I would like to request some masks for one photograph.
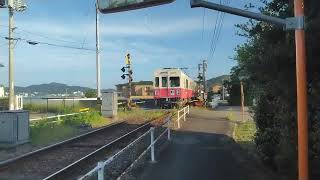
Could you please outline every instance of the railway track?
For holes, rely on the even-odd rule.
[[[151,126],[151,122],[141,125],[133,125],[122,122],[95,131],[46,148],[4,162],[0,162],[0,179],[34,180],[37,179],[76,179],[79,175],[84,174],[95,166],[99,160],[104,159],[113,154],[118,150],[124,147],[144,132],[148,131]],[[164,119],[162,117],[158,119]]]

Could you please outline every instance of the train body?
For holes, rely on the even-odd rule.
[[[154,72],[154,98],[157,105],[163,108],[170,108],[183,105],[191,101],[196,95],[196,83],[187,75],[180,69],[176,68],[162,68],[164,69],[159,69]]]

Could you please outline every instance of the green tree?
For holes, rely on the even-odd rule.
[[[296,177],[292,171],[296,171],[297,153],[297,135],[296,92],[295,55],[294,31],[286,31],[272,24],[250,20],[244,24],[236,25],[239,29],[239,35],[247,37],[247,42],[237,47],[235,59],[239,63],[232,71],[230,83],[228,81],[228,87],[232,97],[240,93],[236,92],[239,75],[244,75],[249,78],[245,81],[245,90],[249,96],[257,98],[258,104],[253,108],[257,129],[255,141],[257,151],[261,159],[276,170],[287,171],[292,175]],[[319,163],[320,145],[319,146],[320,130],[320,108],[319,104],[320,100],[320,50],[320,6],[318,0],[305,1],[305,7],[307,28],[306,32],[307,40],[308,97],[309,103],[309,123],[310,149],[311,171],[313,179],[319,179],[320,177],[317,173],[315,164]],[[277,16],[281,18],[293,17],[293,1],[285,0],[273,0],[269,1],[261,0],[266,5],[262,8],[259,8],[260,12],[267,15]]]
[[[89,90],[85,92],[85,97],[88,98],[93,98],[97,97],[97,92],[94,90]]]

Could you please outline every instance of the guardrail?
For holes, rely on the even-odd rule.
[[[57,121],[61,121],[60,120],[60,118],[63,117],[72,116],[80,114],[86,113],[88,112],[82,112],[78,113],[73,113],[61,115],[57,114],[59,115],[46,117],[36,118],[30,119],[30,121],[38,121],[46,119],[46,120],[49,119],[53,119],[57,118],[58,119]],[[51,122],[57,122],[55,121],[53,121]]]
[[[180,123],[180,119],[184,118],[183,119],[185,122],[186,120],[186,115],[189,114],[190,114],[190,107],[189,105],[180,110],[178,110],[177,115],[178,129],[181,127]],[[180,113],[184,112],[183,113],[183,114]]]
[[[98,174],[97,179],[100,180],[105,180],[106,178],[104,177],[105,173],[104,169],[107,166],[117,157],[123,153],[125,151],[136,144],[137,143],[143,138],[149,134],[151,139],[150,144],[138,157],[120,176],[121,177],[129,168],[133,167],[136,162],[140,159],[150,150],[151,150],[150,157],[151,155],[151,161],[155,163],[155,145],[160,138],[166,133],[167,133],[167,139],[171,141],[171,136],[170,127],[171,119],[172,118],[168,117],[166,122],[162,126],[166,125],[167,126],[166,130],[165,130],[155,139],[154,135],[155,129],[156,128],[152,127],[146,132],[128,145],[112,156],[105,161],[101,161],[96,164],[98,165],[86,174],[78,179],[79,180],[84,180],[88,178],[93,176],[96,172]]]

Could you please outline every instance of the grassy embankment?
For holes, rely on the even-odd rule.
[[[113,121],[107,118],[103,118],[98,112],[92,111],[93,112],[84,113],[73,116],[65,117],[58,119],[42,120],[37,122],[32,122],[30,130],[31,130],[31,143],[34,145],[45,145],[66,139],[70,138],[77,135],[87,131],[93,128],[98,128],[109,124]],[[168,111],[162,111],[156,110],[148,111],[140,109],[130,111],[120,112],[119,111],[117,119],[120,120],[126,120],[132,123],[142,123],[159,117],[165,114]]]
[[[73,116],[61,117],[59,121],[58,118],[52,119],[47,119],[41,120],[37,122],[31,122],[31,128],[30,126],[31,136],[31,143],[34,145],[41,145],[48,144],[63,140],[79,134],[84,132],[90,129],[104,126],[112,122],[110,119],[104,118],[97,112],[87,112],[89,113],[84,113]]]
[[[143,123],[147,121],[149,121],[157,118],[163,115],[169,111],[163,110],[145,110],[137,108],[130,111],[119,111],[118,114],[117,118],[120,120],[126,120],[130,122],[131,123]]]
[[[227,119],[235,123],[234,128],[233,137],[234,139],[241,147],[249,152],[254,154],[255,150],[255,145],[254,141],[256,130],[256,126],[254,121],[252,120],[246,120],[245,122],[237,121],[237,117],[231,112],[227,114],[226,119]]]

